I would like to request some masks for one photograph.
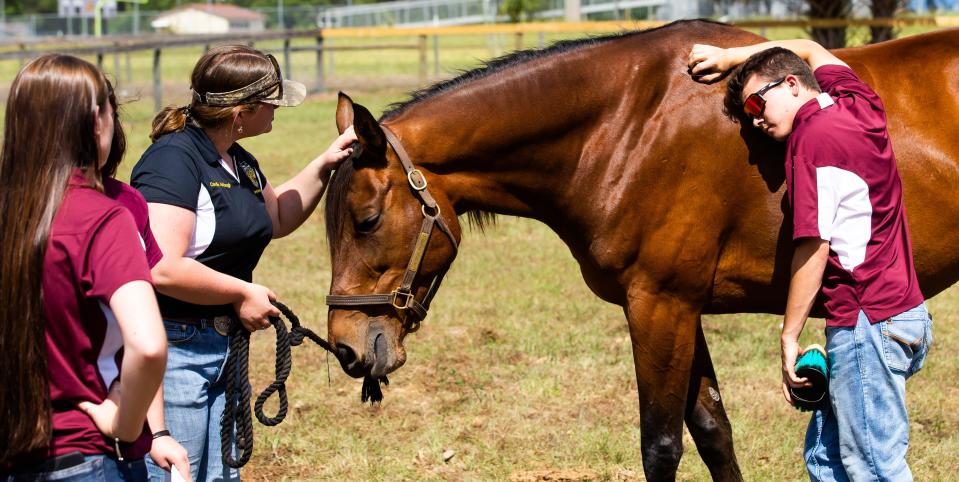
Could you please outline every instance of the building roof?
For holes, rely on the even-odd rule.
[[[211,4],[211,5],[195,3],[184,5],[168,11],[157,17],[157,19],[178,14],[178,13],[190,10],[202,11],[229,20],[247,20],[256,21],[265,19],[264,15],[255,11],[245,8],[233,5],[225,4]]]

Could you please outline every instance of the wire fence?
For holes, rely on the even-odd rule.
[[[441,26],[506,22],[510,19],[501,8],[507,0],[404,0],[363,5],[348,5],[349,0],[336,0],[328,5],[302,5],[283,7],[262,7],[251,9],[263,19],[250,25],[231,24],[231,32],[261,30],[390,26]],[[681,18],[710,17],[728,21],[756,18],[800,18],[803,13],[802,3],[793,0],[762,2],[742,2],[727,0],[716,2],[669,0],[580,0],[582,21],[637,20],[669,20]],[[65,16],[54,13],[4,17],[0,22],[0,42],[4,37],[22,39],[42,37],[84,37],[94,35],[94,19],[89,16]],[[124,36],[159,33],[164,27],[154,26],[157,18],[170,12],[139,9],[138,4],[104,18],[102,34],[106,36]],[[563,17],[566,0],[536,0],[535,20],[549,20]],[[918,2],[933,1],[940,3],[939,14],[957,11],[959,0],[914,0]],[[854,13],[856,17],[869,16],[868,8],[863,11],[862,0],[854,0],[859,7]],[[935,12],[924,10],[923,14],[930,15]]]

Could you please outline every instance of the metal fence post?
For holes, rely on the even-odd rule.
[[[119,45],[115,43],[114,48],[118,49],[115,51],[113,56],[114,60],[114,68],[113,75],[116,83],[118,83],[121,78],[120,67],[120,58]]]
[[[330,48],[329,54],[326,54],[326,61],[329,65],[327,67],[327,73],[331,76],[335,75],[335,48]],[[333,44],[333,38],[325,41],[325,47],[331,47]]]
[[[125,52],[125,66],[126,72],[127,82],[132,82],[132,68],[130,55],[130,51]]]
[[[317,48],[316,52],[316,71],[317,75],[316,84],[316,90],[321,91],[325,90],[324,68],[323,49],[324,40],[322,34],[316,37]]]
[[[434,76],[439,76],[440,72],[440,60],[439,55],[440,51],[439,46],[439,36],[434,34],[433,39],[433,45],[434,67]]]
[[[159,48],[154,49],[153,64],[154,90],[155,112],[159,112],[163,106],[162,97],[161,70],[161,49]]]
[[[419,80],[420,84],[425,83],[427,78],[427,66],[428,62],[427,43],[427,37],[424,33],[419,36]]]
[[[291,39],[288,37],[284,39],[283,46],[284,69],[286,78],[293,78],[291,67],[290,53]]]

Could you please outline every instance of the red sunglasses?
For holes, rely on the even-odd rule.
[[[764,111],[766,104],[766,100],[763,96],[766,92],[784,82],[785,78],[783,78],[769,83],[757,91],[747,97],[744,103],[743,108],[744,112],[748,115],[755,118],[760,116]]]

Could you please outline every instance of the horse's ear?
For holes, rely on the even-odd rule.
[[[382,130],[379,124],[369,111],[363,106],[359,104],[352,104],[354,114],[353,119],[353,124],[356,135],[362,148],[359,156],[354,162],[354,166],[378,166],[386,164],[386,140]]]
[[[354,114],[353,102],[351,98],[342,92],[338,92],[338,102],[336,112],[336,123],[339,133],[342,134],[349,126],[353,124]]]

